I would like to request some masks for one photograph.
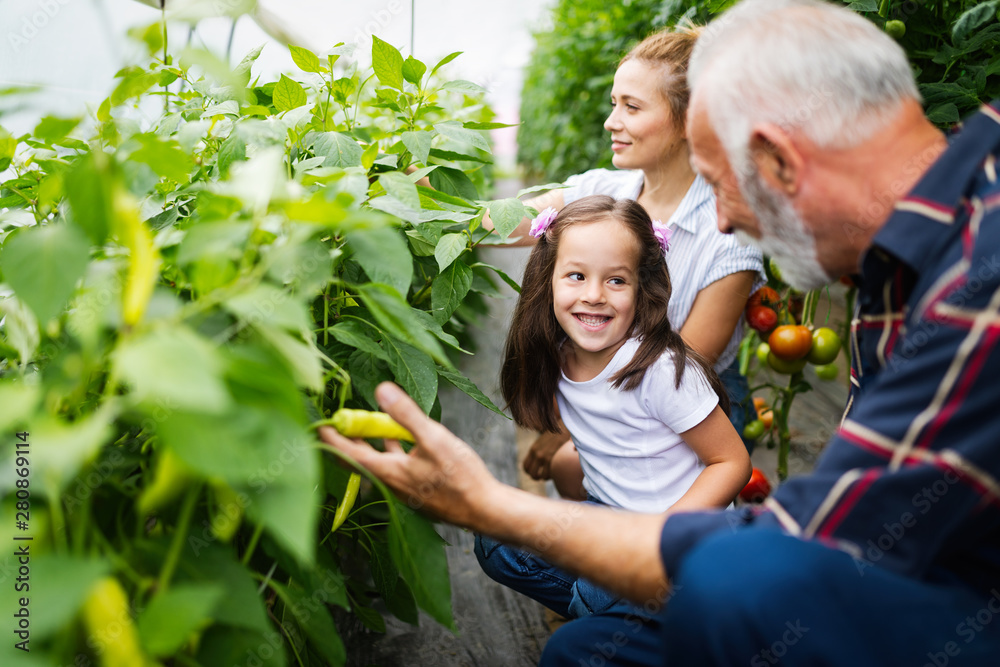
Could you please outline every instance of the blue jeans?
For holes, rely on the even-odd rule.
[[[919,580],[855,560],[852,556],[821,544],[792,537],[773,529],[747,528],[710,535],[687,554],[672,578],[675,593],[662,612],[642,623],[613,610],[564,625],[547,642],[539,665],[547,667],[590,667],[658,665],[673,667],[729,667],[734,665],[804,667],[882,667],[890,665],[921,667],[997,667],[1000,649],[1000,589],[973,591],[943,573],[937,580]]]
[[[491,579],[533,599],[566,618],[576,619],[616,610],[628,613],[642,614],[642,610],[631,603],[583,578],[569,573],[530,553],[503,544],[485,536],[476,534],[475,553],[483,570]],[[584,502],[595,505],[603,504],[593,499]]]
[[[731,365],[720,374],[720,378],[728,393],[731,405],[730,410],[730,420],[737,432],[741,435],[746,424],[758,418],[752,401],[749,396],[749,386],[745,377],[740,374],[738,358]],[[752,453],[754,446],[754,440],[742,439],[749,453]]]

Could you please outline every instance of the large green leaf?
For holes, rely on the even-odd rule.
[[[490,149],[489,143],[480,131],[467,129],[460,123],[456,121],[444,121],[434,125],[435,130],[441,135],[445,137],[464,144],[469,144],[488,153]]]
[[[401,138],[404,145],[410,152],[417,163],[426,163],[428,159],[432,141],[433,133],[428,131],[409,131],[402,133]]]
[[[388,360],[387,354],[370,335],[372,329],[355,320],[342,321],[328,329],[329,333],[338,341],[353,348],[364,351],[373,356],[384,360]],[[0,397],[3,397],[3,386],[0,384]]]
[[[260,283],[226,300],[224,304],[227,310],[238,316],[240,321],[252,325],[266,322],[269,324],[298,333],[308,332],[313,325],[307,308],[287,291],[266,283]]]
[[[473,270],[463,262],[452,262],[447,268],[436,276],[432,284],[432,302],[433,316],[437,322],[443,324],[449,320],[454,312],[461,304],[471,287],[473,280]]]
[[[389,540],[390,552],[402,577],[410,587],[418,605],[443,625],[455,631],[451,602],[451,589],[444,543],[428,520],[392,498],[393,507],[390,515]]]
[[[156,595],[138,617],[137,624],[143,646],[152,656],[167,657],[181,649],[194,632],[210,623],[212,611],[226,592],[223,586],[216,584],[199,584],[193,585],[175,586]]]
[[[0,251],[0,270],[21,301],[30,308],[43,325],[61,312],[73,293],[77,281],[84,275],[89,259],[89,245],[85,236],[76,227],[66,224],[51,224],[23,229],[8,238]]]
[[[0,379],[0,406],[4,406],[0,413],[0,433],[7,433],[10,429],[31,419],[42,397],[42,387],[38,384],[25,382],[10,378]]]
[[[220,586],[225,590],[225,595],[218,600],[211,614],[217,623],[254,630],[262,633],[272,631],[272,627],[267,617],[263,602],[257,591],[257,585],[246,568],[238,562],[233,549],[193,537],[200,533],[200,529],[187,540],[178,566],[175,585],[192,584],[209,587]]]
[[[327,665],[338,667],[346,664],[346,650],[329,613],[324,604],[325,599],[318,599],[308,593],[291,586],[287,587],[273,581],[269,584],[280,598],[294,619],[299,624]]]
[[[217,350],[210,342],[182,325],[156,329],[139,337],[126,339],[115,352],[114,365],[117,375],[131,386],[133,397],[153,411],[180,409],[219,413],[225,411],[232,403],[222,379],[223,361]]]
[[[429,413],[437,396],[438,380],[434,362],[428,355],[413,347],[395,340],[391,337],[387,337],[383,342],[384,348],[388,355],[388,362],[396,381],[417,403],[425,413]]]
[[[253,665],[253,667],[286,667],[286,653],[284,636],[272,628],[260,632],[217,625],[208,629],[199,642],[195,664],[207,666],[242,665]]]
[[[437,340],[422,327],[420,322],[413,313],[413,309],[403,300],[396,291],[383,285],[370,284],[357,287],[361,297],[381,327],[399,339],[408,343],[428,354],[436,361],[448,367],[452,366]]]
[[[164,441],[190,467],[207,478],[221,478],[235,488],[245,490],[251,499],[246,511],[249,517],[266,528],[282,546],[303,563],[311,563],[315,555],[315,523],[318,512],[318,500],[314,491],[319,480],[320,462],[312,440],[302,427],[283,413],[263,408],[239,407],[223,415],[212,415],[184,412],[172,413],[163,423],[161,429]]]
[[[419,86],[422,77],[426,70],[426,65],[409,55],[405,60],[402,67],[402,74],[406,81]]]
[[[396,48],[373,35],[372,52],[372,67],[376,76],[381,84],[399,90],[403,90],[403,59],[400,53]]]
[[[314,135],[312,145],[316,155],[325,157],[324,166],[331,167],[352,167],[361,166],[363,150],[356,140],[348,135],[336,132],[322,132]]]
[[[190,171],[193,166],[193,162],[190,156],[182,150],[176,140],[166,140],[154,134],[148,133],[135,137],[140,145],[128,158],[132,161],[148,165],[158,175],[179,182],[187,182],[190,177]]]
[[[319,73],[322,71],[318,57],[311,51],[302,47],[291,45],[289,47],[293,62],[303,71],[313,73]]]
[[[438,367],[437,371],[441,377],[485,407],[501,415],[507,417],[502,410],[495,405],[473,382],[457,371]]]
[[[478,193],[475,185],[465,173],[458,169],[447,167],[440,167],[433,172],[428,177],[432,187],[446,194],[470,200],[478,199]],[[434,154],[433,148],[430,154]]]
[[[967,37],[980,27],[995,17],[1000,0],[991,0],[987,2],[981,2],[972,6],[961,15],[955,22],[952,29],[952,34],[953,40],[956,45]]]
[[[394,288],[399,295],[404,296],[409,292],[413,271],[413,261],[406,242],[395,228],[375,228],[358,230],[345,234],[349,244],[354,251],[355,258],[373,282],[386,284]]]
[[[379,178],[379,182],[388,194],[401,202],[408,207],[418,210],[421,206],[420,198],[415,185],[406,175],[400,172],[393,171],[382,174]]]
[[[306,93],[301,84],[291,79],[284,75],[281,75],[279,82],[275,85],[272,98],[275,108],[281,111],[287,111],[305,105],[308,101]]]
[[[496,232],[502,239],[506,239],[517,227],[528,214],[527,208],[520,200],[513,198],[490,201],[488,205],[490,217],[494,225]]]
[[[100,560],[84,559],[67,555],[44,554],[31,559],[30,595],[25,595],[30,599],[32,639],[38,640],[45,639],[63,629],[76,615],[94,583],[109,572],[109,563]],[[30,541],[14,544],[31,546]],[[12,583],[9,588],[14,588]]]
[[[292,371],[297,383],[301,386],[316,392],[321,392],[323,388],[323,372],[322,363],[311,335],[307,340],[303,340],[273,325],[264,322],[254,325],[259,334],[285,359]]]
[[[450,233],[442,236],[435,248],[435,257],[438,263],[439,271],[443,271],[449,266],[466,250],[468,237],[464,234],[458,233]]]

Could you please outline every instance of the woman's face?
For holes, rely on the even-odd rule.
[[[682,129],[673,124],[668,103],[660,87],[660,81],[664,75],[662,68],[650,66],[633,58],[622,64],[615,74],[611,97],[612,110],[604,125],[611,134],[614,165],[621,169],[652,169],[672,156],[685,140]]]

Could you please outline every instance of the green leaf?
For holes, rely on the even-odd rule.
[[[444,121],[434,125],[435,130],[440,134],[445,137],[464,144],[470,144],[474,147],[489,153],[491,149],[487,140],[479,131],[466,129],[461,124],[456,121]]]
[[[0,251],[0,268],[3,272],[4,278],[24,304],[29,307],[43,325],[61,312],[72,295],[78,280],[84,276],[89,260],[89,245],[85,236],[76,226],[54,223],[43,226],[24,228],[7,239]]]
[[[42,640],[63,629],[76,615],[94,584],[111,570],[106,561],[79,558],[49,553],[36,556],[31,563],[31,587],[30,596],[32,638]],[[10,589],[15,588],[11,582]]]
[[[496,232],[502,239],[506,239],[517,227],[528,214],[526,206],[516,198],[506,198],[508,199],[490,201],[488,205],[490,216]]]
[[[302,628],[311,641],[311,645],[320,655],[328,666],[339,667],[346,664],[346,650],[329,613],[324,604],[325,600],[317,600],[315,594],[311,595],[291,586],[286,587],[272,580],[269,584],[281,599],[287,609]]]
[[[410,344],[428,354],[436,361],[448,367],[453,367],[436,338],[426,331],[408,303],[404,301],[396,291],[384,285],[369,284],[358,286],[359,294],[380,326],[395,337]]]
[[[926,115],[929,121],[937,125],[951,125],[959,122],[960,118],[960,114],[956,104],[950,103],[939,104],[929,108]]]
[[[847,8],[856,12],[876,12],[878,9],[878,0],[856,0],[850,3]]]
[[[378,410],[379,407],[374,397],[374,391],[379,382],[392,380],[386,365],[375,356],[361,350],[357,350],[348,358],[348,368],[356,395],[365,400],[372,409]]]
[[[40,487],[49,495],[50,502],[58,502],[58,496],[76,476],[84,466],[95,458],[100,450],[113,437],[111,425],[115,415],[109,403],[105,403],[103,407],[89,416],[68,424],[50,415],[37,420],[31,424],[32,446],[32,483],[37,479]]]
[[[444,368],[439,366],[436,370],[441,377],[485,407],[496,413],[507,417],[502,410],[495,405],[474,383],[458,371]]]
[[[416,162],[426,164],[429,154],[433,133],[428,131],[408,131],[402,133],[401,138],[404,145],[410,152],[413,156]]]
[[[405,80],[415,85],[419,86],[422,77],[426,70],[426,65],[409,55],[402,64],[402,74]]]
[[[435,249],[435,257],[438,263],[439,271],[443,271],[455,261],[467,248],[467,235],[459,233],[450,233],[441,237]]]
[[[168,415],[159,428],[164,442],[193,470],[206,478],[221,478],[236,489],[247,491],[251,501],[246,510],[248,518],[265,527],[278,543],[303,564],[311,564],[315,558],[316,532],[319,504],[315,492],[320,479],[321,464],[314,440],[301,425],[293,421],[284,412],[259,406],[240,406],[227,413],[214,415],[178,411]]]
[[[42,388],[41,384],[27,383],[12,378],[0,380],[0,403],[4,408],[0,413],[0,432],[6,433],[18,425],[23,424],[33,416],[42,396]]]
[[[440,167],[433,172],[428,177],[432,187],[448,195],[470,200],[475,200],[479,197],[476,187],[466,174],[460,170],[448,167]]]
[[[174,586],[156,595],[138,617],[137,624],[143,646],[151,655],[159,657],[168,657],[182,648],[192,634],[211,623],[211,614],[213,609],[226,592],[223,586],[208,584]]]
[[[143,134],[136,137],[141,146],[129,156],[130,160],[148,165],[158,175],[179,182],[187,182],[190,178],[190,171],[194,165],[190,156],[184,152],[175,140],[164,140],[154,134]]]
[[[452,614],[450,581],[443,541],[428,520],[392,498],[392,510],[390,514],[389,539],[390,552],[402,577],[414,594],[417,604],[441,624],[453,630],[455,626]]]
[[[515,127],[519,124],[509,124],[497,122],[485,122],[467,121],[462,123],[463,127],[474,130],[491,130]]]
[[[235,162],[241,162],[246,160],[246,143],[234,132],[220,146],[217,156],[217,165],[222,179],[228,176],[230,166]]]
[[[470,266],[476,268],[480,267],[489,269],[493,271],[509,286],[518,294],[522,291],[520,285],[512,278],[502,270],[495,266],[481,262],[478,262]]]
[[[281,75],[279,82],[275,85],[272,98],[275,108],[281,111],[287,111],[304,105],[308,102],[306,92],[300,84],[284,75]]]
[[[431,72],[431,76],[440,68],[450,62],[463,53],[464,52],[459,51],[457,52],[453,52],[449,54],[440,60],[434,67]]]
[[[433,317],[438,323],[443,324],[449,320],[454,312],[461,304],[471,287],[473,279],[473,273],[471,268],[463,262],[454,262],[436,276],[432,284],[432,301]]]
[[[365,352],[379,359],[388,360],[388,355],[369,334],[371,329],[354,320],[345,320],[329,328],[328,332],[338,341],[348,346]],[[0,386],[0,397],[3,396],[1,384]]]
[[[392,287],[401,296],[407,295],[410,287],[413,271],[413,261],[406,243],[395,228],[375,228],[353,231],[346,234],[347,242],[354,251],[356,259],[372,282],[383,283]]]
[[[286,290],[280,289],[269,283],[259,283],[226,300],[223,304],[227,310],[238,316],[241,323],[256,324],[264,322],[297,333],[308,333],[312,326],[312,321],[306,307]]]
[[[372,54],[372,67],[376,76],[381,84],[399,90],[403,90],[403,59],[400,53],[396,48],[373,35]]]
[[[977,29],[995,17],[1000,0],[992,0],[988,2],[983,2],[976,4],[964,12],[955,22],[952,29],[952,35],[953,41],[956,45],[965,39]]]
[[[408,207],[415,209],[421,208],[420,198],[415,185],[406,174],[396,171],[392,172],[387,172],[379,176],[379,182],[385,190],[387,194],[395,198]]]
[[[34,137],[46,143],[57,143],[68,135],[80,122],[81,118],[60,118],[52,116],[46,116],[37,124],[33,132]]]
[[[332,167],[352,167],[361,166],[363,150],[356,140],[348,135],[336,132],[322,132],[315,135],[312,145],[315,155],[327,157],[323,166]]]
[[[383,342],[384,348],[388,355],[388,362],[396,381],[417,403],[425,413],[429,413],[437,397],[438,381],[434,362],[429,356],[413,347],[395,340],[391,337],[387,337]]]
[[[453,80],[445,83],[442,87],[442,89],[460,92],[471,95],[479,95],[487,93],[486,89],[479,85],[469,81],[463,80]]]
[[[13,297],[0,300],[0,316],[3,320],[5,333],[7,339],[4,348],[8,346],[16,352],[23,367],[32,360],[40,343],[40,333],[37,318],[27,306],[19,299]],[[9,353],[5,350],[5,354]]]
[[[292,370],[296,381],[302,387],[320,393],[323,389],[323,369],[320,357],[314,341],[311,336],[304,341],[266,322],[262,322],[255,325],[256,329],[265,340],[270,343],[279,354],[284,357]]]
[[[566,188],[567,186],[562,183],[550,183],[546,184],[538,185],[519,190],[515,197],[519,199],[528,194],[532,194],[536,192],[547,191]]]
[[[220,624],[255,630],[262,633],[271,631],[272,627],[267,617],[261,596],[257,592],[257,585],[251,577],[249,571],[235,559],[235,550],[196,538],[197,532],[191,535],[186,543],[177,572],[177,581],[174,585],[196,584],[207,587],[220,586],[225,589],[225,595],[217,602],[212,614],[215,621]],[[262,481],[254,490],[255,496],[265,485]],[[245,655],[238,658],[237,663],[246,659]],[[231,664],[210,662],[202,664]]]
[[[91,153],[77,162],[65,175],[64,185],[72,213],[72,220],[86,232],[93,244],[99,245],[103,244],[109,233],[112,216],[112,188],[113,178],[105,166],[107,158],[103,153]]]
[[[318,57],[311,51],[302,47],[291,45],[289,47],[293,62],[302,70],[306,72],[317,73],[322,72],[321,66]]]
[[[227,410],[232,401],[221,377],[223,361],[212,343],[182,325],[160,328],[139,337],[126,338],[114,354],[114,372],[132,387],[131,397],[148,406],[151,411],[167,407],[217,413]]]
[[[192,664],[208,666],[239,665],[251,665],[255,667],[286,667],[285,638],[270,627],[262,631],[252,631],[240,628],[235,628],[217,624],[209,628],[202,637],[198,645],[198,652]]]

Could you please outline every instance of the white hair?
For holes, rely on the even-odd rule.
[[[695,45],[687,74],[691,90],[706,102],[710,124],[723,145],[739,180],[743,181],[749,165],[748,144],[752,126],[761,123],[774,123],[789,131],[799,131],[820,147],[850,148],[866,140],[883,127],[905,100],[921,100],[904,51],[896,42],[868,20],[854,12],[819,0],[744,0],[709,24]]]

